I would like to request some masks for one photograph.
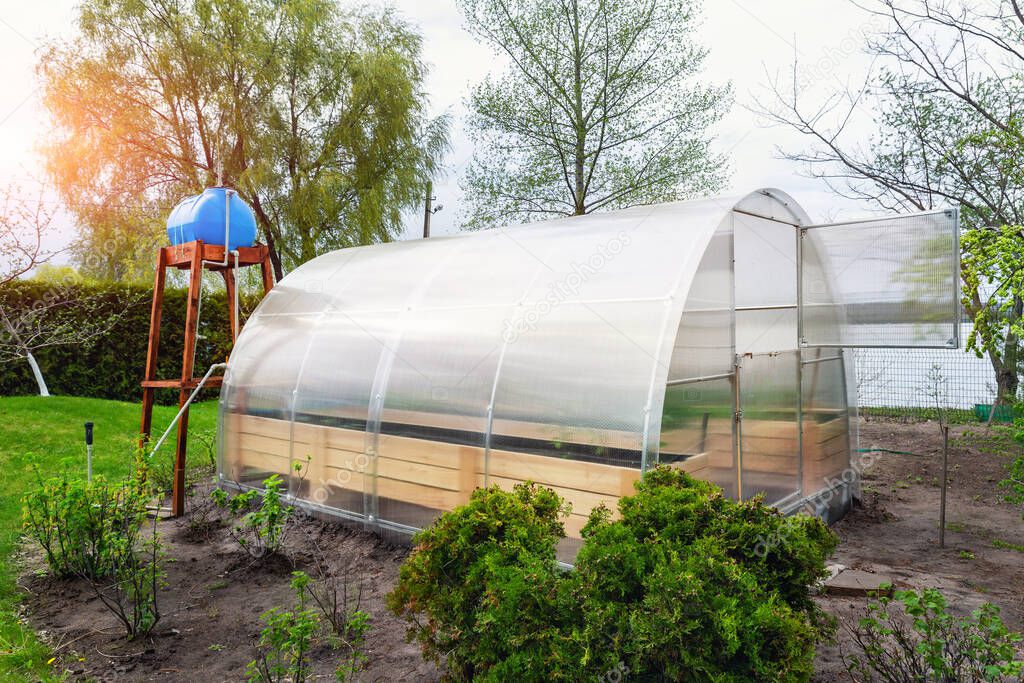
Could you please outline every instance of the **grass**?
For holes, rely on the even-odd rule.
[[[84,478],[86,470],[86,452],[84,444],[84,421],[95,423],[93,472],[110,477],[124,476],[130,468],[139,429],[140,404],[85,398],[61,397],[27,397],[0,397],[0,470],[3,474],[3,491],[0,497],[0,681],[58,681],[60,676],[49,663],[51,652],[24,623],[19,614],[21,598],[16,584],[17,570],[13,557],[19,543],[22,496],[35,484],[34,463],[44,478],[65,469]],[[203,453],[215,427],[216,403],[196,404],[190,412],[190,453]],[[156,406],[153,420],[155,436],[161,433],[177,412],[176,407]],[[169,467],[173,446],[173,434],[156,457],[157,467]]]

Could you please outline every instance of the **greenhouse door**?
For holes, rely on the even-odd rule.
[[[959,274],[959,216],[956,209],[860,221],[799,227],[797,258],[798,278],[798,332],[800,347],[877,347],[956,348],[959,344],[960,311]]]
[[[767,504],[778,505],[798,496],[800,491],[800,462],[798,406],[800,351],[792,350],[745,354],[739,361],[738,371],[740,391],[738,433],[740,441],[740,489],[742,499],[749,499],[763,493]]]

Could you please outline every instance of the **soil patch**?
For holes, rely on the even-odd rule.
[[[352,587],[362,585],[360,607],[372,616],[366,650],[369,660],[360,681],[432,681],[440,678],[436,666],[422,659],[418,646],[405,642],[406,624],[388,612],[383,599],[396,583],[399,566],[409,551],[408,547],[387,542],[370,533],[311,518],[301,518],[291,528],[285,543],[289,559],[275,558],[255,565],[240,551],[225,529],[215,525],[206,541],[199,542],[185,520],[160,522],[167,555],[167,587],[160,595],[161,620],[152,636],[125,643],[113,617],[104,609],[86,581],[59,581],[33,573],[22,578],[22,584],[29,594],[26,607],[32,623],[56,649],[72,680],[121,681],[202,681],[206,683],[244,680],[246,666],[256,655],[255,643],[261,630],[260,614],[277,605],[291,610],[295,598],[289,585],[294,569],[312,572],[315,556],[326,556],[332,576],[344,577]],[[314,652],[315,680],[335,680],[334,671],[340,660],[338,655],[324,648]]]
[[[841,541],[831,562],[893,578],[896,587],[941,588],[956,613],[967,614],[987,601],[999,606],[1006,624],[1018,631],[1024,627],[1024,553],[996,546],[1011,543],[1024,548],[1024,525],[1019,508],[1002,501],[1003,491],[996,486],[1006,475],[1006,466],[1020,450],[1001,429],[987,430],[984,425],[955,425],[950,428],[949,482],[947,493],[945,549],[938,548],[940,484],[942,456],[941,432],[936,422],[905,423],[889,420],[861,421],[860,447],[912,453],[867,452],[862,473],[862,504],[834,527]],[[815,681],[849,680],[840,656],[853,651],[849,630],[864,615],[865,597],[821,596],[818,603],[839,619],[838,643],[818,648]]]

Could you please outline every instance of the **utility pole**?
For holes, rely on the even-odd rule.
[[[430,219],[433,214],[443,209],[443,205],[439,204],[436,207],[431,203],[437,198],[432,195],[432,181],[428,180],[426,186],[426,194],[424,208],[424,217],[423,238],[430,238]]]
[[[432,195],[432,181],[428,180],[426,187],[426,195],[424,209],[424,217],[423,238],[430,238],[430,219],[433,212],[432,207],[433,196]]]

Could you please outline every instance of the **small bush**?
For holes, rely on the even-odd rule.
[[[284,504],[283,480],[275,474],[264,481],[260,490],[254,489],[229,497],[223,489],[215,489],[211,495],[214,501],[218,506],[229,510],[240,518],[231,530],[232,536],[241,548],[255,560],[260,560],[280,552],[284,541],[288,523],[294,510],[293,506]]]
[[[360,672],[366,659],[363,647],[369,627],[369,615],[358,609],[346,611],[344,624],[330,624],[325,628],[321,615],[309,599],[317,600],[322,594],[315,581],[302,571],[292,573],[291,586],[296,596],[296,608],[290,612],[275,607],[260,616],[265,625],[257,644],[257,658],[248,664],[246,679],[252,683],[302,683],[310,677],[312,669],[309,653],[323,638],[331,648],[343,652],[342,660],[335,672],[338,682],[350,681]],[[317,603],[322,610],[324,605]]]
[[[140,543],[136,537],[123,537],[113,544],[110,555],[111,571],[106,578],[88,578],[89,582],[101,602],[118,620],[124,628],[126,636],[130,639],[149,634],[161,618],[158,601],[158,591],[164,584],[164,573],[162,569],[163,553],[154,519],[151,538]]]
[[[38,486],[24,498],[23,527],[28,536],[43,549],[50,572],[59,577],[81,576],[96,579],[114,573],[125,539],[136,539],[145,516],[147,497],[143,488],[135,478],[113,484],[99,475],[91,482],[69,477],[67,473],[44,481],[37,470]]]
[[[544,670],[546,659],[559,656],[562,646],[569,646],[559,631],[578,620],[556,562],[556,547],[565,530],[560,519],[569,509],[553,491],[531,484],[517,486],[509,493],[496,487],[474,490],[469,503],[441,516],[434,524],[414,537],[415,550],[401,567],[398,585],[388,597],[389,608],[413,622],[409,635],[420,642],[427,657],[437,662],[446,655],[448,672],[457,680],[470,680],[490,672],[510,674],[515,670]]]
[[[284,611],[277,607],[267,611],[260,618],[265,624],[257,644],[258,658],[249,663],[247,671],[248,681],[264,683],[301,683],[307,680],[311,672],[309,653],[316,633],[320,625],[316,611],[307,607],[306,588],[310,578],[302,572],[294,572],[291,585],[297,596],[297,605],[295,611]]]
[[[810,586],[824,574],[824,561],[835,547],[835,538],[819,519],[787,518],[758,501],[738,503],[725,499],[718,488],[670,468],[657,468],[638,482],[636,495],[619,500],[620,520],[613,521],[609,510],[597,508],[583,531],[584,539],[574,572],[561,572],[555,560],[555,547],[564,533],[560,518],[568,509],[554,492],[531,484],[506,492],[495,487],[474,492],[469,504],[446,514],[416,537],[414,551],[401,569],[398,585],[388,599],[391,610],[411,621],[410,637],[419,641],[429,659],[446,658],[449,677],[455,680],[612,680],[626,672],[640,680],[805,680],[810,676],[815,643],[825,623],[810,597]]]
[[[91,482],[68,477],[67,473],[44,481],[39,475],[38,487],[24,498],[24,530],[43,549],[51,573],[60,578],[77,576],[85,579],[95,592],[97,597],[122,625],[128,638],[149,634],[159,620],[158,593],[164,575],[161,567],[163,555],[154,520],[152,537],[144,541],[141,536],[150,490],[147,486],[147,471],[142,458],[138,455],[134,474],[116,484],[98,476]]]
[[[1018,505],[1024,506],[1024,456],[1020,456],[1011,463],[1007,470],[1007,478],[1000,482],[1000,486],[1007,490],[1005,497],[1005,501]],[[1022,517],[1024,517],[1024,511],[1022,511]]]
[[[1019,652],[1022,636],[1008,630],[1000,618],[998,608],[987,603],[969,617],[956,617],[948,612],[945,598],[937,589],[925,589],[921,591],[896,591],[892,598],[883,596],[869,602],[866,615],[852,632],[858,653],[843,658],[854,680],[899,683],[906,681],[1021,681],[1024,668]]]

